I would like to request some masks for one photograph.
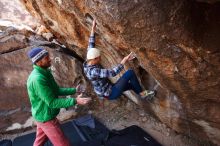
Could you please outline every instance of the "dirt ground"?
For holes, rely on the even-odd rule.
[[[133,125],[137,125],[142,128],[158,141],[160,143],[165,146],[211,146],[213,145],[209,143],[199,142],[198,141],[183,135],[177,133],[158,120],[149,115],[148,113],[142,110],[140,106],[137,105],[133,102],[129,100],[124,97],[124,98],[118,101],[105,101],[104,108],[104,109],[98,105],[97,104],[95,110],[91,111],[88,112],[91,113],[101,121],[110,129],[114,129],[118,130]]]

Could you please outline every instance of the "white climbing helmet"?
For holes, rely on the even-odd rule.
[[[100,56],[100,50],[96,48],[89,48],[87,54],[87,60],[94,59]]]

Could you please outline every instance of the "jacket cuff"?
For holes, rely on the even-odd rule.
[[[77,102],[76,98],[72,98],[73,100],[73,106],[77,104]]]
[[[72,88],[72,94],[75,94],[76,92],[76,88]]]
[[[119,67],[121,70],[124,69],[124,65],[123,64],[119,64]]]

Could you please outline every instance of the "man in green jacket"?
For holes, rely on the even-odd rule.
[[[65,136],[60,127],[59,122],[56,117],[58,114],[61,108],[67,108],[79,104],[83,105],[88,103],[90,100],[90,98],[81,98],[81,94],[75,98],[58,98],[58,96],[71,95],[77,92],[81,88],[60,88],[57,84],[49,68],[51,66],[51,62],[48,51],[44,49],[40,48],[32,48],[28,53],[28,55],[31,60],[33,64],[33,70],[30,75],[27,81],[27,88],[32,108],[32,115],[36,121],[37,129],[35,143],[34,141],[34,146],[42,146],[46,142],[49,137],[54,146],[69,146],[70,144],[68,140]]]

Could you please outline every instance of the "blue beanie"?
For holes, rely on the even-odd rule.
[[[32,61],[34,64],[43,58],[43,57],[48,55],[48,51],[44,50],[46,49],[38,48],[34,48],[32,49],[28,52],[28,56]]]

